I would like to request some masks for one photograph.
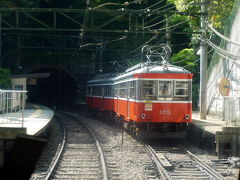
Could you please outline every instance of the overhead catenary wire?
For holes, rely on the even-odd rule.
[[[109,2],[107,3],[105,3],[95,7],[91,8],[90,9],[90,10],[94,10],[102,7],[111,5],[122,6],[126,4],[115,3]]]
[[[171,8],[174,7],[175,9],[175,6],[172,6],[174,4],[170,3],[172,4],[167,4],[159,8],[155,9],[152,10],[154,11],[158,11],[170,5],[171,5]],[[168,7],[168,9],[169,9],[169,8]],[[165,11],[165,10],[164,9],[164,11]]]
[[[140,49],[145,45],[152,41],[153,40],[157,38],[157,35],[156,37],[152,37],[152,38],[141,45],[137,48],[128,53],[128,55],[138,50],[139,49]],[[128,58],[129,59],[131,59],[137,57],[141,55],[141,51],[140,53],[138,53]],[[164,39],[166,35],[165,35],[157,42],[160,42]]]
[[[177,7],[173,6],[171,7],[170,7],[166,9],[161,11],[161,13],[166,12],[168,11],[176,8]],[[175,12],[177,12],[176,10]],[[157,11],[157,10],[156,9],[156,11]],[[158,11],[159,11],[159,10],[158,9]]]
[[[133,1],[133,2],[118,3],[109,2],[101,4],[95,7],[91,8],[88,9],[91,10],[95,10],[99,8],[101,8],[105,6],[111,6],[109,5],[120,6],[127,6],[131,4],[135,4],[137,3]],[[140,10],[140,11],[144,11],[149,9],[163,2],[165,0],[160,0],[160,1],[156,3],[151,5],[148,7],[141,9]]]
[[[156,34],[151,38],[147,41],[145,42],[141,45],[135,49],[128,53],[129,54],[131,54],[137,50],[141,48],[145,45],[152,41],[153,40],[157,38],[160,33],[161,32],[156,32]]]
[[[172,28],[177,27],[180,25],[185,24],[183,23],[189,22],[189,18],[188,20],[182,21],[176,24],[169,26],[168,26],[168,28]],[[150,31],[158,31],[165,30],[167,27],[163,27],[165,28],[157,29],[153,29]]]
[[[77,48],[77,53],[80,49],[82,44],[83,44],[84,38],[84,33],[86,32],[84,32],[86,28],[86,24],[88,16],[88,10],[89,12],[88,8],[90,3],[90,0],[86,0],[86,7],[83,20],[82,27],[80,35],[80,40],[79,41],[80,47]]]
[[[174,64],[178,64],[185,61],[185,59],[182,60],[177,62],[171,62]],[[195,50],[193,54],[189,56],[192,57],[196,54],[198,50]]]
[[[192,63],[196,63],[196,62],[200,61],[200,58],[198,58],[198,59],[192,62]],[[190,66],[192,64],[188,64],[188,65],[183,66],[183,68]],[[208,54],[210,54],[213,50],[212,48],[209,52],[208,50]]]
[[[104,42],[96,43],[89,43],[82,45],[80,45],[80,48],[91,46],[97,46],[110,43],[118,41],[123,40],[127,38],[125,35],[124,37],[123,37],[116,39]]]
[[[160,31],[165,30],[166,30],[166,26],[160,29],[156,29],[151,31],[159,31],[157,32],[156,33],[151,39],[147,41],[137,48],[128,53],[129,54],[130,54],[141,48],[148,43],[157,38],[157,37],[160,33]],[[173,28],[173,27],[177,28],[178,26],[183,24],[189,21],[190,20],[185,20],[185,21],[177,23],[177,24],[167,27],[169,28]],[[165,34],[161,40],[166,36]]]
[[[146,29],[157,25],[162,23],[166,21],[166,19],[163,19],[163,20],[154,24],[140,28],[142,29]],[[177,14],[175,13],[170,16],[168,18],[172,17],[173,16]]]
[[[162,23],[166,21],[166,19],[165,19],[161,21],[151,25],[140,28],[143,29],[147,29],[151,27],[155,26]]]
[[[141,9],[142,10],[146,10],[151,8],[163,2],[165,0],[160,0],[160,1],[152,5],[151,5],[148,7]]]

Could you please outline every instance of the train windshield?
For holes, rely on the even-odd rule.
[[[188,95],[188,88],[189,88],[188,86],[188,82],[186,81],[176,81],[175,86],[175,96],[183,97],[187,97]]]
[[[159,81],[159,98],[173,97],[172,96],[172,88],[173,90],[172,85],[172,81]]]
[[[148,80],[144,80],[142,83],[142,98],[146,100],[156,100],[157,98],[157,81]]]
[[[191,81],[175,81],[174,90],[174,99],[177,100],[191,100]]]

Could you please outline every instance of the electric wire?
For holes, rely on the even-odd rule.
[[[183,60],[175,62],[172,62],[172,64],[178,64],[185,61],[185,59],[183,59]],[[196,54],[198,50],[193,51],[195,52],[189,57],[194,57]]]
[[[155,9],[152,10],[154,11],[158,11],[170,5],[173,7],[175,8],[175,6],[172,6],[174,4],[170,3],[172,4],[167,4],[159,8]],[[164,11],[165,11],[165,10],[164,9]]]
[[[175,46],[188,45],[190,43],[188,42],[184,43],[176,44],[172,44],[171,46]]]
[[[152,41],[153,40],[157,38],[160,33],[161,32],[156,32],[156,33],[152,38],[145,42],[141,45],[135,49],[128,53],[128,55],[131,54],[137,50],[141,48],[145,45]]]
[[[161,11],[161,13],[168,11],[172,9],[175,9],[177,7],[173,6],[169,8]],[[176,10],[175,12],[177,12]]]
[[[160,1],[148,7],[143,9],[144,10],[150,9],[151,8],[159,4],[165,0],[160,0]]]
[[[163,20],[154,24],[148,26],[142,27],[142,29],[146,29],[157,25],[162,23],[166,21],[166,19]],[[175,13],[170,16],[167,18],[170,18],[175,15],[177,14]]]
[[[122,3],[120,3],[106,2],[108,3],[104,3],[95,7],[89,9],[93,10],[106,6],[114,5],[117,6],[127,6],[131,4],[136,4],[136,2],[127,2],[120,4]],[[160,0],[160,1],[150,6],[139,10],[140,11],[148,10],[149,9],[159,4],[165,0]]]
[[[217,35],[223,39],[233,44],[240,46],[240,43],[238,43],[229,38],[225,36],[220,33],[208,23],[207,22],[207,26]]]
[[[116,3],[108,2],[109,3],[105,3],[95,7],[89,9],[94,10],[105,6],[114,5],[118,6],[125,5],[125,4]]]
[[[89,43],[82,45],[80,45],[80,48],[91,46],[97,46],[110,43],[122,40],[126,39],[125,35],[124,37],[123,37],[116,39],[104,42],[96,43]]]
[[[165,30],[167,28],[171,28],[176,27],[177,29],[179,25],[183,25],[184,23],[189,22],[189,18],[188,20],[182,21],[176,24],[166,27],[159,29],[153,29],[149,31],[158,31]]]
[[[149,40],[144,43],[137,48],[128,53],[128,55],[138,50],[139,49],[140,49],[145,45],[152,41],[152,40],[156,39],[158,35],[155,37],[156,36],[153,37]],[[128,58],[131,59],[132,59],[141,55],[141,51],[140,53],[138,53]],[[164,39],[166,35],[165,35],[157,42],[160,42]]]
[[[162,23],[166,21],[166,19],[165,19],[161,21],[151,25],[140,28],[142,29],[146,29],[157,25]]]
[[[227,51],[219,47],[213,43],[209,40],[207,39],[206,41],[208,45],[209,45],[213,48],[218,52],[223,55],[229,56],[235,59],[240,59],[240,56],[236,55],[237,54],[230,53]]]
[[[196,62],[200,61],[200,58],[198,58],[198,59],[192,62],[192,63],[196,63]],[[210,51],[209,50],[207,54],[210,54],[213,50],[212,48]],[[188,64],[188,65],[183,66],[183,68],[190,66],[192,64]]]

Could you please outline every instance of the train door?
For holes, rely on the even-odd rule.
[[[90,90],[90,106],[93,106],[93,87],[91,86],[89,86]]]
[[[131,119],[130,118],[130,82],[128,82],[127,85],[127,120]]]
[[[105,108],[105,101],[104,103],[105,99],[105,96],[106,86],[100,86],[101,90],[102,102],[102,106],[98,109],[100,109],[104,110]]]
[[[118,84],[115,84],[114,87],[114,94],[115,100],[114,101],[116,104],[115,109],[117,115],[119,112],[119,104],[117,103],[119,103],[118,99],[119,99]]]

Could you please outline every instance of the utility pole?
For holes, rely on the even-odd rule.
[[[167,16],[166,17],[166,43],[170,48],[171,44],[171,30],[169,26],[169,20]]]
[[[202,32],[201,43],[200,66],[200,119],[206,119],[207,111],[207,61],[208,57],[207,52],[206,33],[207,32],[206,28],[207,10],[207,0],[201,0],[201,14],[202,12],[201,21],[201,28]]]
[[[171,47],[171,30],[169,26],[169,20],[167,15],[166,17],[166,45],[170,47]],[[169,63],[170,59],[170,54],[168,54],[167,57],[166,61],[168,61]]]
[[[103,39],[101,39],[100,52],[100,57],[99,68],[99,72],[97,73],[102,73],[103,71],[103,50],[104,46],[103,43]]]

